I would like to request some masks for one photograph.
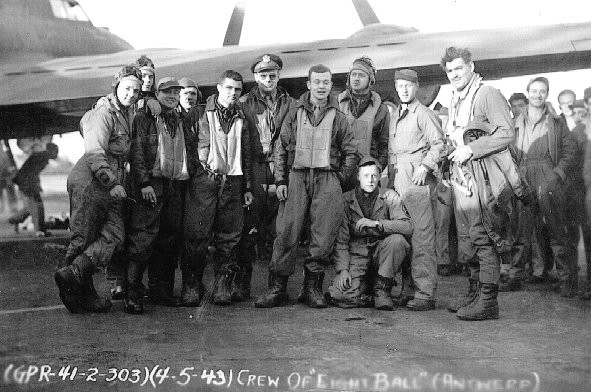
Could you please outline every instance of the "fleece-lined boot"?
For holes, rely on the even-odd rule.
[[[289,298],[287,291],[287,287],[289,276],[287,275],[279,275],[269,271],[269,280],[268,278],[269,287],[267,291],[261,296],[257,300],[254,304],[256,308],[269,308],[287,305]]]
[[[381,310],[386,310],[390,311],[394,309],[394,303],[391,297],[391,292],[393,285],[393,279],[383,277],[378,274],[374,282],[373,292],[374,296],[374,305],[376,309]]]
[[[476,297],[474,301],[468,305],[459,309],[456,314],[459,319],[471,321],[493,319],[497,319],[499,316],[499,312],[497,299],[498,289],[498,285],[492,284],[481,283]]]
[[[328,304],[322,292],[322,284],[324,277],[324,273],[314,273],[306,269],[305,268],[304,281],[304,300],[303,302],[312,308],[326,308]]]
[[[449,304],[447,308],[449,312],[455,313],[461,308],[466,306],[470,304],[476,298],[479,287],[479,281],[474,279],[469,279],[469,289],[467,293],[458,297]]]

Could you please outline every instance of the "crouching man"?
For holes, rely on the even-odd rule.
[[[360,307],[371,306],[371,296],[367,294],[367,283],[373,282],[373,294],[376,308],[382,310],[393,310],[394,305],[390,295],[394,280],[394,274],[399,271],[402,262],[410,250],[410,246],[405,237],[410,237],[412,233],[412,226],[410,218],[400,199],[396,198],[392,203],[380,193],[379,182],[382,169],[380,163],[370,156],[366,156],[359,162],[358,177],[359,183],[356,188],[343,194],[344,217],[338,231],[333,253],[337,274],[327,294],[331,303],[341,307]],[[370,270],[378,271],[374,279],[367,276],[368,268],[373,261],[376,267]]]

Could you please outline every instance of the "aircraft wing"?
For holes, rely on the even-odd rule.
[[[280,84],[296,95],[304,90],[309,66],[320,63],[327,65],[334,73],[335,87],[342,90],[352,59],[366,54],[373,59],[378,70],[376,88],[386,100],[394,94],[394,70],[402,68],[413,68],[418,72],[422,86],[437,86],[447,83],[445,74],[438,64],[445,48],[450,46],[467,47],[472,51],[477,70],[487,79],[539,73],[587,68],[591,66],[591,23],[533,27],[437,33],[402,32],[395,26],[377,24],[368,26],[349,38],[302,43],[243,47],[234,46],[205,50],[151,49],[122,51],[114,54],[63,58],[44,61],[3,64],[0,74],[0,138],[9,138],[75,131],[80,117],[99,97],[109,93],[113,75],[124,65],[131,63],[142,54],[147,54],[156,64],[157,78],[167,76],[190,77],[197,81],[206,96],[215,91],[215,84],[220,73],[227,69],[234,69],[244,76],[247,89],[253,82],[250,65],[254,58],[264,53],[277,53],[284,61]]]

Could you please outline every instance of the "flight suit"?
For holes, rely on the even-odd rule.
[[[310,100],[309,93],[305,93],[300,98],[296,107],[289,114],[283,124],[280,136],[276,146],[276,155],[275,178],[277,186],[288,184],[288,199],[280,204],[277,222],[277,236],[274,243],[273,254],[269,269],[271,273],[283,276],[292,275],[295,269],[295,258],[301,234],[306,217],[310,219],[311,238],[305,261],[305,269],[314,274],[323,273],[325,267],[330,261],[330,256],[338,228],[342,218],[342,194],[341,187],[351,174],[359,158],[353,136],[346,118],[339,110],[336,100],[330,96],[327,105],[315,116]]]
[[[561,282],[575,286],[577,266],[575,250],[570,243],[568,235],[571,223],[567,221],[567,204],[566,183],[576,165],[576,142],[564,122],[547,109],[539,121],[534,124],[530,122],[527,107],[515,122],[516,136],[513,146],[515,158],[521,172],[531,187],[535,201],[533,206],[519,206],[520,210],[519,236],[513,248],[513,258],[509,276],[515,279],[524,279],[524,270],[528,255],[531,255],[532,235],[535,230],[540,243],[549,243]]]
[[[398,191],[408,211],[413,222],[411,274],[416,288],[415,298],[433,301],[437,285],[437,263],[435,255],[435,225],[432,201],[432,195],[435,190],[436,180],[432,172],[437,166],[441,158],[441,152],[444,147],[440,121],[436,114],[422,104],[415,98],[404,111],[401,105],[391,120],[389,134],[389,152],[390,164],[389,168],[390,186]],[[415,185],[412,181],[412,177],[415,170],[419,165],[423,165],[430,169],[424,185]]]
[[[105,267],[110,260],[115,250],[121,247],[124,237],[124,226],[121,210],[123,202],[112,197],[109,192],[114,186],[124,184],[125,166],[130,146],[131,124],[133,116],[133,110],[122,111],[119,107],[115,96],[111,93],[106,100],[101,100],[97,106],[85,114],[81,121],[81,131],[84,138],[85,154],[75,165],[68,177],[67,187],[70,198],[70,228],[72,233],[65,259],[66,265],[71,264],[77,256],[83,253],[90,259],[94,267]]]

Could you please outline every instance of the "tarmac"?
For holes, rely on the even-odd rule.
[[[467,278],[459,276],[440,277],[436,311],[414,312],[401,309],[389,312],[372,309],[310,309],[294,301],[302,281],[301,262],[289,284],[290,305],[272,309],[255,309],[251,301],[224,307],[214,306],[209,299],[198,308],[170,308],[148,305],[144,315],[129,315],[123,312],[123,303],[117,300],[109,313],[72,315],[61,304],[52,274],[64,254],[69,235],[65,230],[47,238],[36,238],[22,232],[0,240],[0,391],[116,391],[120,390],[193,391],[521,391],[591,391],[591,301],[562,298],[547,285],[527,285],[523,291],[499,294],[500,319],[481,322],[462,322],[446,310],[447,304],[467,287]],[[253,298],[264,292],[267,282],[266,266],[258,262],[254,269]],[[99,293],[106,295],[109,287],[102,273],[94,277]],[[210,265],[204,279],[211,292],[213,279]],[[579,257],[581,287],[587,268]],[[324,285],[325,290],[335,271],[330,271]],[[3,227],[0,232],[9,234],[12,227]],[[180,273],[175,291],[180,291]]]

